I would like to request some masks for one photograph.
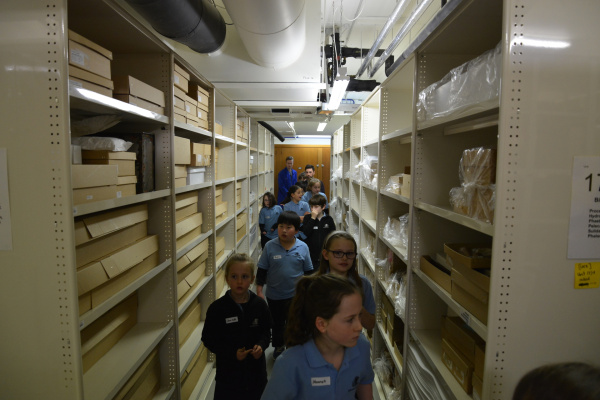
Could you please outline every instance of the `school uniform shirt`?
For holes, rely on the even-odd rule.
[[[268,242],[264,248],[257,265],[258,268],[266,271],[266,297],[273,300],[283,300],[292,298],[295,293],[295,285],[298,279],[313,268],[308,247],[305,243],[297,239],[291,249],[287,250],[281,245],[279,237]],[[257,284],[262,284],[260,283],[257,278]]]
[[[251,349],[257,344],[261,346],[263,351],[268,348],[271,336],[271,316],[266,302],[250,290],[248,303],[239,304],[232,300],[229,289],[225,295],[210,304],[207,310],[202,336],[202,341],[207,348],[216,355],[216,379],[217,385],[227,385],[233,382],[241,388],[246,388],[250,390],[260,383],[264,384],[267,379],[266,360],[264,354],[257,360],[250,354],[242,361],[237,360],[237,350],[241,348]]]
[[[306,191],[308,192],[305,192],[301,199],[303,201],[308,202],[313,197],[313,193],[310,191]],[[328,202],[326,194],[322,192],[319,192],[319,194],[325,197],[326,201],[325,207],[323,208],[328,208]],[[310,204],[309,207],[310,209]]]
[[[278,189],[277,202],[282,203],[285,199],[291,186],[297,184],[297,171],[292,168],[291,173],[287,168],[283,168],[278,174]]]
[[[304,344],[289,348],[276,360],[268,383],[261,400],[313,400],[320,399],[355,400],[355,396],[358,385],[372,384],[374,378],[374,374],[370,359],[370,343],[361,333],[356,346],[349,348],[345,348],[344,358],[339,371],[324,359],[312,339]]]
[[[372,285],[366,276],[359,274],[362,283],[364,299],[363,297],[363,306],[368,313],[375,315],[376,309],[376,305],[374,297]],[[348,277],[352,282],[356,284],[352,277]],[[330,273],[329,269],[326,273]]]
[[[332,232],[336,230],[335,222],[331,216],[323,215],[320,220],[314,219],[309,215],[307,215],[304,220],[302,230],[306,237],[305,241],[309,248],[312,263],[314,269],[318,269],[320,262],[321,251],[326,237]]]
[[[259,214],[259,225],[264,225],[264,229],[266,232],[266,238],[273,239],[278,237],[277,227],[276,222],[277,224],[278,217],[281,213],[282,209],[278,204],[270,208],[263,207]],[[272,227],[275,230],[271,231]]]
[[[310,207],[307,202],[300,200],[297,205],[294,201],[287,202],[282,209],[285,211],[292,211],[296,213],[303,218],[306,212],[310,213]],[[296,236],[301,238],[303,240],[307,238],[302,231],[302,227],[300,227],[300,231]]]

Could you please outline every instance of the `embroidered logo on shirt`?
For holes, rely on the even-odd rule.
[[[320,228],[317,226],[316,226],[312,229],[317,230]],[[327,227],[326,225],[325,227]]]
[[[226,318],[226,324],[228,324],[238,322],[238,317],[236,316],[234,317]]]
[[[258,318],[255,318],[252,323],[251,326],[254,327],[258,326]]]
[[[331,386],[330,377],[326,376],[328,377],[312,377],[311,380],[311,386]]]
[[[283,257],[280,255],[276,255],[272,258],[276,260],[278,259],[280,259]]]
[[[325,223],[324,228],[329,228],[328,224],[326,224]]]
[[[266,219],[270,219],[271,217],[270,216],[266,216]]]

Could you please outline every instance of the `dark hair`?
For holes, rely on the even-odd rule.
[[[307,187],[308,190],[311,190],[314,185],[319,184],[320,186],[320,180],[315,178],[311,178],[308,182]],[[322,187],[321,189],[323,189]]]
[[[270,192],[266,192],[262,197],[262,207],[266,207],[266,205],[264,203],[264,198],[265,196],[268,197],[270,206],[266,208],[271,208],[276,205],[276,200],[274,194]]]
[[[319,335],[315,324],[317,316],[329,321],[337,313],[343,297],[357,293],[362,296],[362,291],[355,285],[347,279],[333,275],[313,275],[300,278],[296,285],[296,293],[290,306],[286,331],[286,346],[300,345]]]
[[[291,156],[287,156],[286,158],[286,162],[290,160],[294,161],[293,160],[295,159]]]
[[[600,369],[596,367],[583,363],[577,362],[567,362],[542,366],[534,369],[522,377],[518,383],[513,394],[512,400],[561,400],[565,399],[574,400],[600,400]]]
[[[314,172],[315,168],[313,165],[309,164],[308,163],[305,167],[305,172],[308,169],[312,169]]]
[[[345,231],[338,230],[330,233],[326,238],[323,244],[322,250],[329,250],[332,243],[338,239],[343,239],[351,241],[354,246],[355,252],[358,252],[356,241],[352,235]],[[363,290],[362,281],[358,272],[357,262],[358,256],[353,259],[352,265],[348,271],[348,275],[362,291]],[[324,258],[321,251],[319,269],[316,275],[324,275],[329,273],[330,268],[329,261]]]
[[[277,226],[281,224],[293,225],[296,229],[297,230],[299,230],[301,223],[300,218],[296,212],[290,211],[283,211],[279,216],[277,222]]]
[[[324,207],[327,203],[326,197],[321,194],[315,194],[310,198],[308,202],[309,206],[319,206]]]
[[[229,274],[229,272],[232,265],[238,262],[242,262],[247,263],[250,269],[253,278],[255,275],[255,266],[253,261],[248,254],[244,253],[234,253],[228,260],[225,266],[224,273],[226,278]]]
[[[289,189],[287,194],[282,204],[285,204],[291,201],[291,195],[297,191],[299,189],[301,189],[301,187],[297,185],[292,185]]]

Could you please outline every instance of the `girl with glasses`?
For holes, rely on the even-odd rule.
[[[375,318],[376,306],[371,284],[365,276],[359,274],[357,268],[357,245],[355,239],[348,233],[344,231],[333,231],[325,240],[321,254],[319,269],[317,275],[333,274],[347,278],[356,284],[363,292],[363,308],[361,314],[361,322],[364,328],[371,330],[375,325]]]

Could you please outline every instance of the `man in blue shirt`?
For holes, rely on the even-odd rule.
[[[266,296],[273,320],[272,331],[272,342],[274,349],[273,357],[277,358],[285,349],[284,335],[289,307],[294,296],[296,282],[302,275],[313,273],[313,268],[308,247],[305,243],[295,237],[300,227],[300,218],[295,212],[283,211],[277,220],[278,230],[278,238],[271,240],[265,245],[257,266],[256,291],[257,295],[265,299],[262,286],[267,285]]]
[[[286,159],[286,167],[278,173],[278,190],[277,201],[280,205],[285,199],[291,186],[297,183],[297,172],[293,168],[293,162],[294,160],[292,156],[288,156]]]

